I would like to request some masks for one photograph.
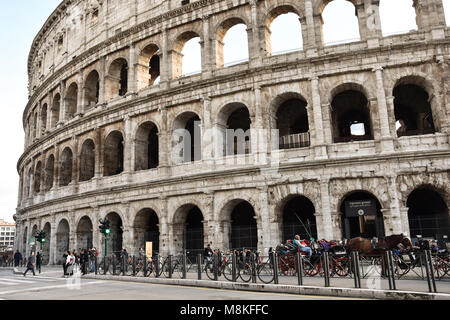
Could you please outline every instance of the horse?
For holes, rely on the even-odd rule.
[[[406,249],[412,249],[413,247],[411,240],[402,234],[398,234],[380,238],[374,246],[372,240],[363,238],[361,237],[353,238],[348,241],[346,249],[350,252],[355,251],[359,252],[360,254],[371,255],[378,255],[383,254],[388,251],[398,248],[401,246]]]
[[[413,247],[411,240],[402,234],[398,234],[385,237],[379,238],[374,246],[372,240],[359,237],[350,239],[346,246],[347,252],[356,251],[363,255],[370,256],[381,256],[382,262],[382,275],[385,275],[385,269],[386,265],[385,258],[385,252],[395,249],[404,249],[411,250]]]

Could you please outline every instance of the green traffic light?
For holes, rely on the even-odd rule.
[[[110,233],[110,229],[106,229],[105,232],[105,234],[109,234]]]
[[[41,240],[42,243],[46,241],[45,238]]]

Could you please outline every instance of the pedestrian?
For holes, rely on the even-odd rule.
[[[66,272],[65,277],[68,277],[73,275],[73,271],[75,258],[74,257],[73,255],[69,250],[68,253],[65,263],[66,267]]]
[[[69,254],[68,250],[65,250],[63,256],[63,269],[64,273],[63,277],[66,277],[67,273],[67,258],[69,255]]]
[[[14,255],[14,265],[16,268],[20,266],[19,265],[22,260],[22,255],[19,251],[18,249]]]
[[[82,275],[86,275],[87,271],[87,267],[89,260],[89,255],[87,251],[88,250],[83,249],[81,253],[80,258],[81,267]]]
[[[72,255],[74,259],[74,265],[73,270],[76,273],[78,273],[80,264],[80,255],[79,255],[77,250],[74,250],[72,253]],[[71,275],[73,275],[73,271],[72,273]]]
[[[34,268],[35,264],[34,258],[35,260],[35,254],[36,253],[32,252],[30,257],[28,259],[27,268],[23,275],[26,277],[27,272],[31,270],[33,272],[33,276],[35,276],[35,272]]]
[[[36,258],[36,267],[38,272],[39,270],[39,274],[41,274],[42,258],[42,256],[40,252],[38,252]]]
[[[210,263],[212,255],[213,255],[213,250],[211,248],[211,244],[208,244],[206,248],[204,250],[204,259],[208,262],[206,263]]]

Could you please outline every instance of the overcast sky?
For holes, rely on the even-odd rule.
[[[19,179],[16,168],[17,162],[23,151],[24,143],[24,133],[22,123],[23,110],[27,102],[27,58],[32,41],[48,17],[61,1],[59,0],[0,0],[0,38],[2,45],[0,56],[2,63],[2,72],[0,78],[0,87],[2,115],[5,120],[0,128],[2,139],[2,155],[0,159],[0,218],[11,221],[17,205],[18,187]],[[344,0],[336,0],[326,7],[324,14],[325,23],[324,28],[325,42],[331,43],[358,38],[357,23],[353,6]],[[416,29],[414,11],[411,6],[413,0],[382,0],[380,9],[384,35],[388,34]],[[286,15],[286,19],[279,19],[274,21],[272,27],[272,53],[299,48],[303,45],[299,36],[300,24],[295,15]],[[248,48],[238,39],[245,39],[244,26],[236,26],[224,40],[227,45],[224,52],[226,63],[247,59]],[[450,23],[450,0],[443,0],[446,13],[446,19]],[[187,73],[200,69],[193,58],[188,64],[192,69],[182,70]]]

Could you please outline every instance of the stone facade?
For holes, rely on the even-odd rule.
[[[359,21],[360,41],[324,47],[321,30],[323,10],[330,0],[202,0],[182,6],[179,0],[64,0],[52,14],[34,40],[29,57],[29,101],[24,112],[25,150],[17,165],[20,181],[17,214],[17,249],[29,251],[26,241],[34,230],[45,230],[49,238],[44,250],[50,263],[57,263],[63,249],[86,246],[86,242],[102,249],[103,239],[96,222],[115,212],[124,246],[134,253],[140,244],[138,216],[143,209],[151,209],[158,219],[160,253],[176,253],[183,249],[182,236],[188,214],[194,206],[202,212],[204,243],[212,242],[214,247],[229,248],[233,208],[244,201],[253,207],[257,230],[257,247],[264,251],[282,241],[283,209],[288,200],[296,196],[306,197],[313,204],[318,238],[339,239],[344,236],[341,207],[345,198],[356,191],[368,193],[378,201],[386,234],[409,233],[407,200],[411,193],[424,185],[436,191],[449,207],[450,119],[449,65],[450,61],[450,28],[446,27],[442,0],[415,0],[418,31],[386,37],[382,37],[377,0],[352,0]],[[259,143],[245,154],[223,156],[216,138],[202,135],[201,157],[192,162],[174,162],[172,139],[176,128],[186,128],[192,115],[199,117],[201,132],[226,127],[230,114],[242,107],[247,108],[253,138],[259,136]],[[420,87],[428,97],[425,101],[432,114],[433,131],[399,136],[396,127],[396,89],[400,86]],[[293,98],[306,103],[309,144],[299,148],[279,149],[269,129],[276,129],[279,106]],[[271,56],[269,23],[278,15],[287,12],[297,13],[302,24],[303,50]],[[365,98],[367,139],[342,140],[338,129],[340,116],[336,103],[341,94],[353,93],[346,104],[353,104],[355,92]],[[239,23],[247,24],[249,61],[234,66],[223,67],[221,40],[228,29]],[[197,36],[201,38],[202,73],[181,77],[181,50],[186,41]],[[142,164],[142,139],[150,134],[153,127],[159,146],[156,166]],[[160,62],[160,82],[150,86],[149,60],[157,54]]]

